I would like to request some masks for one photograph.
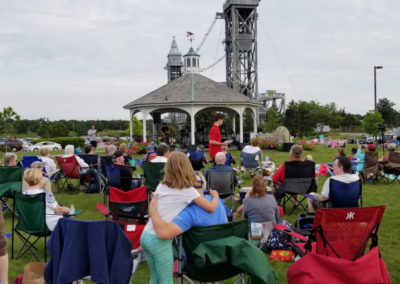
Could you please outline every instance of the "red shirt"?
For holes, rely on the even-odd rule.
[[[282,164],[275,173],[272,178],[272,181],[278,183],[282,183],[285,177],[285,171],[284,164]],[[302,159],[293,159],[290,161],[302,161]]]
[[[219,127],[215,124],[214,123],[210,130],[209,137],[209,141],[213,140],[217,142],[221,142],[221,136]],[[209,144],[209,154],[211,159],[214,159],[217,152],[222,152],[221,146],[219,145],[212,145],[210,142]]]

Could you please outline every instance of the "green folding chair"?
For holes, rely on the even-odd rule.
[[[10,205],[7,203],[8,199],[12,198],[16,192],[21,192],[22,188],[22,181],[24,169],[18,166],[0,166],[0,201],[3,208],[4,214],[8,210],[13,211]]]
[[[164,177],[165,173],[164,171],[165,163],[159,163],[143,162],[142,164],[142,168],[144,180],[144,185],[149,186],[150,190],[154,192],[160,182]]]
[[[240,277],[232,283],[244,283],[246,276],[249,283],[257,284],[262,283],[280,283],[276,273],[269,265],[263,252],[249,241],[250,233],[250,223],[247,218],[246,220],[217,225],[192,228],[178,237],[178,262],[177,283],[182,284],[185,279],[190,283],[196,283],[193,281],[206,282],[216,282],[231,278],[237,275]],[[184,251],[186,255],[186,259],[184,261]]]
[[[14,236],[17,235],[23,243],[17,252],[16,258],[22,257],[28,250],[39,262],[40,260],[35,251],[38,251],[36,244],[40,238],[44,237],[44,260],[47,261],[46,246],[46,237],[50,236],[51,232],[46,225],[46,201],[45,193],[41,193],[33,195],[25,195],[21,193],[16,193],[14,199],[14,206],[15,210],[18,215],[18,222],[15,226],[15,214],[13,214],[12,223],[12,258],[14,258]]]

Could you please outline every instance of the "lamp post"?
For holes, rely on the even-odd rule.
[[[374,66],[374,109],[376,112],[377,108],[377,95],[376,80],[376,69],[381,69],[384,67],[382,66]]]

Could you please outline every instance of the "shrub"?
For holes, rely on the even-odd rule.
[[[52,139],[44,138],[36,139],[31,142],[33,144],[44,141],[50,141],[61,144],[61,145],[64,149],[65,146],[70,144],[75,146],[76,147],[80,146],[84,146],[85,142],[85,139],[80,137],[58,137],[56,138],[50,138]]]
[[[303,149],[303,150],[308,151],[313,151],[316,147],[316,145],[315,145],[304,143],[305,144],[301,144]]]
[[[135,155],[138,154],[145,154],[146,152],[146,146],[150,144],[146,142],[141,141],[143,142],[138,143],[138,142],[133,143],[131,147],[129,148],[129,152]]]

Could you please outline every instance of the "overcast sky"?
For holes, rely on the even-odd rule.
[[[186,30],[195,33],[194,48],[198,45],[212,22],[216,12],[222,12],[223,0],[149,0],[145,1],[129,0],[22,0],[18,1],[2,1],[0,12],[0,107],[11,106],[25,119],[47,117],[51,120],[64,119],[128,119],[129,113],[122,106],[166,83],[167,77],[164,68],[172,39],[175,35],[182,54],[186,53],[190,46],[185,35]],[[398,93],[400,82],[400,0],[262,0],[258,8],[258,31],[259,93],[271,88],[286,94],[286,100],[317,100],[322,103],[335,102],[349,112],[362,114],[373,108],[373,65],[385,66],[378,73],[378,97],[386,97],[396,103],[396,108],[400,110],[400,97]],[[200,51],[202,67],[206,67],[223,55],[224,21],[219,19],[208,39]],[[225,60],[212,68],[202,73],[215,81],[225,81]]]

